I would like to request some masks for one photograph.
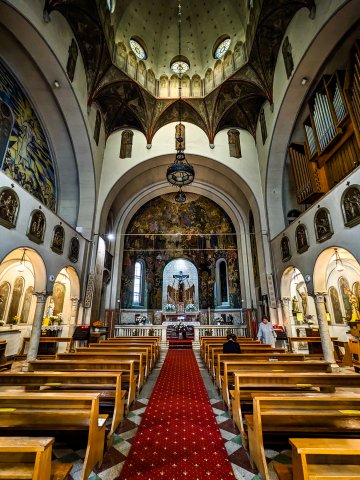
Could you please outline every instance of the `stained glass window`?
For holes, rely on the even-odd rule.
[[[147,54],[144,47],[134,38],[131,38],[130,41],[130,46],[132,50],[135,54],[140,60],[146,60],[147,58]]]
[[[170,67],[173,73],[178,74],[176,75],[181,75],[185,73],[189,70],[190,66],[189,63],[186,62],[182,60],[180,60],[172,63]]]
[[[218,44],[215,49],[214,56],[215,59],[219,59],[222,58],[229,48],[231,43],[231,39],[228,37],[227,37]]]

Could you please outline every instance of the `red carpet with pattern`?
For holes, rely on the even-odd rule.
[[[192,350],[169,350],[133,444],[120,476],[120,480],[131,480],[136,479],[157,480],[161,479],[172,480],[184,479],[193,480],[226,480],[235,478],[222,440],[194,354]]]

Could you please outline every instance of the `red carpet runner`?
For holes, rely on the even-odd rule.
[[[194,354],[192,350],[174,351],[169,350],[138,431],[119,478],[123,480],[157,480],[161,479],[170,480],[226,480],[235,478],[222,440]]]

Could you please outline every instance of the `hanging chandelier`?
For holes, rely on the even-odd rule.
[[[179,188],[179,192],[175,195],[175,201],[178,203],[184,203],[186,200],[186,194],[180,189],[184,186],[191,184],[194,180],[195,174],[193,166],[187,162],[184,150],[182,147],[184,139],[180,136],[176,138],[178,145],[178,147],[174,163],[168,167],[166,176],[169,183]],[[181,55],[181,0],[180,0],[178,7],[178,22],[179,44],[179,55],[171,62],[170,67],[174,72],[174,67],[178,68],[176,72],[179,77],[179,121],[181,126],[182,92],[182,75],[186,72],[190,65],[186,57]],[[186,59],[188,68],[183,67],[179,68],[175,66],[179,64],[179,58],[183,63]],[[179,130],[181,133],[181,128]],[[177,64],[175,61],[176,58]]]

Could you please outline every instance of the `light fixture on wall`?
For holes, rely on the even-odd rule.
[[[193,166],[187,162],[183,146],[183,137],[177,137],[178,147],[174,163],[168,167],[166,176],[169,183],[179,188],[179,191],[174,200],[179,203],[184,203],[186,196],[181,190],[181,188],[192,183],[194,179],[195,174]],[[179,80],[179,122],[181,126],[182,92],[182,77],[184,70],[180,68],[178,72]],[[178,21],[179,43],[179,53],[178,58],[182,57],[181,52],[181,0],[180,0],[178,7]],[[181,128],[179,130],[181,133]]]
[[[336,264],[335,269],[336,271],[340,272],[344,271],[344,267],[337,248],[334,248],[335,256],[335,260]]]
[[[17,267],[17,271],[19,272],[23,272],[25,269],[25,255],[26,249],[23,249],[23,253],[21,258],[20,263]]]

